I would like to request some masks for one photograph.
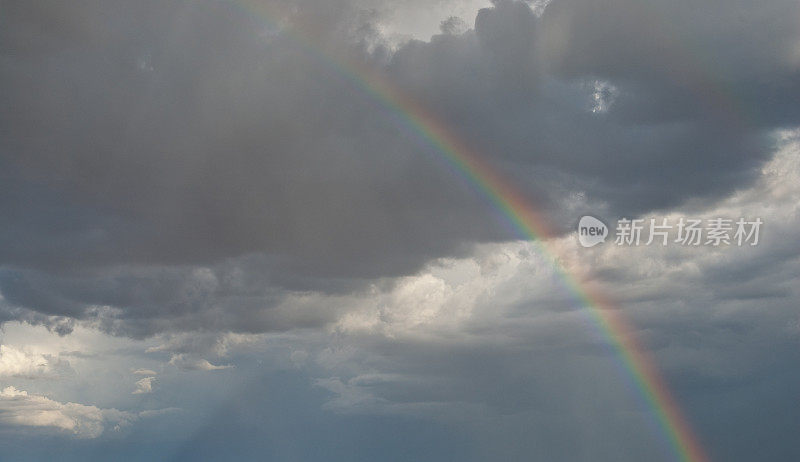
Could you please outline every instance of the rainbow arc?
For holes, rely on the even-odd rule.
[[[396,120],[415,133],[434,149],[437,154],[473,187],[491,202],[513,226],[521,238],[532,241],[547,260],[553,262],[554,270],[565,287],[586,310],[609,344],[614,348],[617,357],[655,417],[677,460],[688,462],[705,462],[709,460],[648,350],[637,341],[635,329],[620,307],[600,291],[564,269],[559,263],[559,251],[547,241],[555,236],[546,219],[515,185],[508,180],[433,113],[394,84],[379,71],[357,60],[339,57],[326,51],[326,44],[316,42],[314,32],[302,33],[304,28],[271,19],[282,17],[265,3],[253,0],[233,0],[245,13],[265,24],[277,29],[331,68],[394,115]]]

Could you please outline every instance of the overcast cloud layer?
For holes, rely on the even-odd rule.
[[[67,460],[127,455],[131,460],[257,458],[276,460],[669,460],[666,447],[583,310],[560,288],[550,262],[514,232],[505,219],[422,138],[331,62],[354,60],[373,68],[432,113],[538,205],[560,234],[552,240],[566,269],[605,288],[632,318],[715,461],[796,460],[798,365],[798,170],[800,111],[800,3],[794,0],[740,1],[555,0],[548,2],[497,1],[483,10],[477,1],[436,1],[441,31],[431,37],[427,2],[275,0],[253,8],[248,1],[0,1],[0,320],[8,330],[0,340],[0,439],[17,459],[47,459],[50,449],[68,442]],[[619,217],[761,217],[765,223],[759,247],[578,247],[572,229],[586,212],[614,224]],[[136,441],[149,441],[152,449],[133,448]]]
[[[326,314],[294,319],[261,310],[279,303],[287,290],[347,291],[362,286],[365,279],[407,274],[433,258],[465,254],[472,243],[516,238],[480,196],[436,158],[432,148],[399,126],[390,112],[339,74],[318,54],[349,55],[385,68],[386,76],[437,114],[545,208],[557,228],[571,227],[579,210],[614,217],[718,197],[749,184],[775,147],[769,130],[798,123],[798,3],[791,1],[730,8],[713,3],[692,9],[678,3],[633,6],[625,2],[553,2],[539,18],[528,3],[502,2],[479,12],[471,29],[451,19],[430,42],[412,41],[390,50],[371,23],[376,11],[342,2],[281,4],[272,9],[286,17],[260,17],[235,2],[78,2],[5,2],[2,33],[2,95],[3,233],[0,250],[5,266],[0,286],[8,304],[4,318],[54,322],[52,316],[123,318],[120,332],[139,335],[177,328],[199,328],[182,318],[226,307],[225,329],[263,331],[331,321]],[[305,35],[326,49],[311,53],[292,35]],[[286,35],[281,27],[299,29]]]

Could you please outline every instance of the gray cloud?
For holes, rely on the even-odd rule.
[[[92,379],[94,391],[121,377],[124,399],[136,404],[164,399],[166,404],[187,409],[186,421],[154,419],[151,425],[134,425],[126,442],[174,438],[180,451],[169,445],[153,449],[155,454],[180,454],[187,459],[228,453],[268,455],[278,460],[375,460],[374,452],[364,455],[362,423],[371,429],[378,453],[391,446],[382,438],[415,435],[402,422],[413,428],[441,427],[448,430],[401,454],[398,459],[443,460],[438,448],[462,447],[459,442],[469,441],[469,460],[593,460],[602,461],[673,460],[653,419],[653,410],[637,398],[639,393],[585,307],[564,286],[548,260],[529,242],[482,244],[466,257],[438,259],[418,272],[359,293],[333,294],[309,291],[288,306],[337,307],[330,328],[254,335],[233,334],[214,331],[162,334],[143,342],[103,336],[111,344],[135,344],[159,375],[155,393],[131,395],[131,369],[145,365],[141,356],[115,358],[112,364],[83,365],[82,375],[113,366],[110,377]],[[618,247],[611,242],[589,249],[580,248],[574,234],[548,241],[570,273],[602,284],[636,326],[635,335],[653,356],[701,441],[716,460],[758,460],[766,450],[772,460],[796,459],[794,408],[785,405],[794,397],[800,333],[797,306],[798,243],[793,237],[798,224],[800,143],[796,131],[777,134],[781,147],[751,186],[709,206],[659,212],[674,217],[759,216],[765,221],[759,246],[701,247],[660,246]],[[171,426],[157,437],[140,427],[162,428]],[[26,327],[14,337],[21,342],[33,328]],[[102,336],[96,332],[80,329],[75,335]],[[104,402],[103,407],[126,409],[133,407]],[[315,452],[307,454],[308,441],[316,441]],[[50,335],[55,342],[70,340]]]
[[[574,77],[592,75],[624,83],[629,91],[619,109],[619,116],[631,120],[670,121],[703,118],[762,127],[793,126],[798,123],[797,76],[800,71],[797,44],[800,38],[795,18],[800,11],[797,2],[778,0],[759,5],[746,1],[660,2],[559,0],[552,2],[546,10],[543,19],[542,49],[548,54],[549,65],[559,74]]]
[[[275,2],[271,25],[228,2],[86,2],[48,7],[28,2],[7,2],[1,35],[0,156],[3,177],[0,293],[0,319],[25,319],[70,331],[69,319],[89,320],[108,332],[139,337],[170,330],[264,331],[328,325],[341,309],[288,310],[286,300],[309,290],[335,294],[359,293],[383,278],[413,273],[433,258],[468,254],[473,244],[516,237],[469,185],[434,159],[433,149],[397,125],[393,115],[279,27],[282,20],[314,38],[330,57],[342,54],[384,68],[387,77],[424,104],[543,206],[558,229],[570,227],[578,210],[591,207],[612,217],[718,198],[750,183],[773,151],[768,129],[797,122],[792,102],[797,61],[796,3],[774,1],[768,9],[739,5],[735,13],[712,2],[695,9],[680,5],[661,6],[668,25],[654,26],[652,15],[621,0],[599,7],[594,2],[554,1],[540,18],[526,2],[499,1],[478,13],[473,29],[447,33],[388,50],[374,26],[375,14],[344,2]],[[702,75],[687,58],[683,40],[714,57],[715,73]],[[615,100],[603,111],[592,113],[597,78],[614,87]],[[729,116],[720,87],[740,96],[752,121]],[[741,39],[759,32],[757,44]],[[777,26],[760,33],[773,18]]]
[[[605,287],[637,327],[634,335],[650,350],[713,460],[797,460],[795,401],[800,323],[798,316],[798,132],[776,130],[799,122],[800,6],[789,0],[674,2],[554,0],[542,11],[532,2],[499,1],[463,22],[449,20],[432,40],[398,44],[380,33],[392,6],[376,0],[274,1],[270,22],[230,1],[117,1],[29,2],[0,0],[0,319],[45,325],[60,337],[26,325],[14,337],[21,346],[34,330],[66,352],[78,375],[55,374],[67,362],[11,343],[0,346],[0,376],[14,385],[0,387],[0,434],[11,457],[48,452],[47,443],[24,447],[26,434],[56,433],[93,439],[147,416],[153,425],[130,425],[133,436],[63,449],[76,460],[115,457],[126,447],[132,458],[270,458],[276,460],[444,460],[658,460],[664,448],[650,418],[587,312],[563,287],[548,258],[528,242],[502,242],[516,237],[480,194],[439,161],[435,151],[326,61],[343,56],[380,69],[397,86],[420,101],[540,205],[562,235],[549,241],[569,272]],[[764,218],[762,243],[752,248],[578,247],[569,231],[584,211],[607,219],[651,214]],[[320,46],[312,51],[281,28],[288,25]],[[185,408],[186,414],[155,410],[163,405]]]
[[[336,335],[313,354],[318,369],[308,368],[322,378],[314,383],[330,392],[327,409],[344,414],[423,415],[475,432],[483,459],[524,460],[533,456],[549,460],[582,460],[590,453],[592,460],[660,459],[648,422],[651,410],[638,406],[614,355],[584,309],[568,292],[552,289],[561,285],[547,262],[527,251],[528,243],[487,246],[467,259],[445,260],[400,283],[382,298],[362,305],[336,323]],[[758,247],[620,247],[613,244],[582,250],[572,235],[553,242],[570,274],[599,280],[637,327],[635,335],[653,355],[714,460],[747,460],[761,458],[758,440],[765,437],[770,443],[770,457],[793,457],[798,451],[789,444],[792,412],[784,408],[798,377],[791,364],[797,361],[798,325],[796,278],[798,273],[797,241],[791,237],[797,228],[799,147],[797,132],[780,134],[781,148],[753,186],[694,214],[699,217],[738,216],[761,217],[767,224]],[[603,444],[635,438],[640,445]],[[770,431],[760,430],[769,421]],[[740,435],[734,442],[729,432]]]

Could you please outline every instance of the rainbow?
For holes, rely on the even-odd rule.
[[[556,236],[547,221],[516,187],[489,164],[440,119],[409,95],[405,94],[378,70],[360,61],[325,52],[326,44],[315,41],[313,33],[303,34],[297,24],[279,26],[270,18],[281,17],[264,2],[255,0],[233,0],[230,4],[235,4],[267,26],[279,28],[282,33],[329,66],[392,113],[399,123],[410,129],[436,150],[439,156],[485,197],[512,225],[521,237],[534,243],[542,255],[553,261],[554,270],[566,288],[587,310],[607,341],[614,349],[619,360],[644,400],[652,411],[677,460],[688,462],[708,462],[708,458],[661,374],[654,359],[635,337],[635,330],[620,308],[601,292],[565,270],[558,262],[558,253],[547,240]]]
[[[569,273],[558,262],[558,252],[546,242],[555,235],[545,219],[517,188],[484,160],[423,106],[401,92],[387,80],[373,71],[353,65],[350,69],[357,69],[365,89],[401,117],[403,123],[414,129],[464,177],[482,193],[509,220],[520,236],[536,243],[541,253],[553,261],[554,270],[565,286],[590,312],[593,320],[617,354],[650,408],[654,410],[657,419],[679,460],[689,462],[705,462],[709,460],[671,393],[654,360],[637,340],[633,326],[625,317],[622,310],[603,294]]]

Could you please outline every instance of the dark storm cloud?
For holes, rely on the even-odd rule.
[[[336,319],[342,309],[332,304],[304,307],[302,301],[288,298],[289,292],[277,288],[281,278],[271,278],[271,270],[258,259],[237,259],[234,264],[221,264],[212,268],[178,267],[105,268],[101,271],[61,274],[32,270],[8,270],[0,272],[0,291],[5,299],[0,304],[0,313],[11,319],[15,318],[50,326],[61,334],[70,332],[74,324],[65,324],[64,317],[93,320],[93,326],[111,334],[141,337],[160,331],[188,331],[197,330],[255,332],[321,326]],[[32,307],[41,318],[31,318],[29,312],[17,307]]]
[[[746,118],[745,122],[759,126],[794,125],[800,120],[800,107],[798,97],[798,73],[800,69],[799,41],[797,17],[800,13],[800,4],[791,0],[778,0],[758,3],[746,0],[666,1],[596,0],[558,0],[551,3],[543,15],[541,45],[553,70],[562,76],[581,77],[588,74],[617,81],[631,87],[631,96],[622,100],[619,115],[633,119],[661,121],[702,117],[724,118],[726,111],[743,112],[729,116]]]
[[[526,3],[501,1],[477,14],[474,29],[460,35],[442,34],[427,42],[412,41],[390,54],[364,14],[344,2],[284,2],[276,9],[288,15],[268,25],[231,2],[3,2],[0,26],[0,149],[3,183],[0,257],[7,269],[0,278],[5,318],[25,308],[43,316],[97,318],[100,312],[115,312],[112,331],[136,336],[181,327],[256,331],[291,327],[295,321],[268,313],[288,291],[310,289],[342,293],[374,278],[407,274],[433,258],[464,252],[474,242],[514,238],[469,185],[435,161],[432,149],[395,124],[394,116],[307,49],[280,31],[281,19],[300,25],[332,54],[343,53],[384,66],[390,79],[420,100],[549,210],[558,228],[575,219],[563,207],[565,198],[578,191],[613,214],[629,214],[680,204],[687,198],[716,198],[749,182],[769,152],[764,129],[797,122],[794,106],[771,101],[796,98],[797,38],[796,3],[773,2],[769,8],[739,4],[735,13],[713,2],[698,8],[669,6],[667,17],[680,28],[651,28],[649,14],[622,2],[555,1],[539,19]],[[695,96],[705,94],[707,83],[673,51],[680,35],[715,57],[714,77],[744,96],[758,124],[748,123]],[[199,270],[215,272],[229,264],[266,287],[259,291],[223,285],[186,295]],[[619,91],[608,112],[591,113],[594,79],[606,79]],[[318,313],[296,325],[323,325],[331,316]],[[760,40],[746,43],[740,37],[753,33]],[[707,27],[731,33],[710,34]]]
[[[262,250],[318,274],[371,275],[407,271],[431,255],[450,251],[458,241],[489,237],[485,217],[474,216],[479,203],[450,175],[432,167],[411,135],[399,132],[390,117],[313,54],[283,36],[273,36],[244,12],[221,3],[166,3],[156,21],[132,6],[116,7],[135,10],[126,16],[137,33],[65,45],[62,37],[54,38],[53,48],[35,55],[14,49],[8,52],[4,81],[7,112],[3,118],[4,152],[9,167],[36,184],[68,195],[64,202],[80,205],[90,204],[97,213],[113,216],[119,223],[93,226],[110,236],[82,258],[87,263],[199,263]],[[52,251],[53,264],[72,264],[73,255]],[[10,262],[25,265],[25,255]]]

